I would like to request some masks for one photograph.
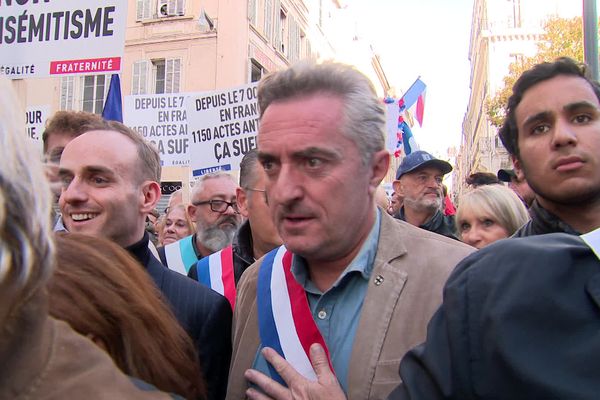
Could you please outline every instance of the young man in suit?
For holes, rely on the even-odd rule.
[[[195,342],[199,352],[202,367],[207,380],[210,398],[221,400],[224,396],[224,387],[227,377],[230,351],[231,310],[226,300],[215,292],[183,276],[164,267],[151,252],[148,246],[149,237],[145,230],[146,215],[153,210],[160,196],[160,160],[157,150],[135,132],[118,122],[105,122],[104,128],[86,132],[70,141],[65,147],[60,160],[59,174],[63,187],[59,201],[64,223],[68,231],[107,237],[131,252],[146,269],[171,306],[177,318]]]

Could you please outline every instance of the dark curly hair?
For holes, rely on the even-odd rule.
[[[508,100],[506,117],[504,122],[498,133],[503,144],[510,154],[519,158],[518,137],[518,131],[515,114],[517,106],[519,105],[526,91],[536,84],[553,78],[559,75],[564,75],[580,77],[588,82],[599,100],[600,102],[600,85],[590,77],[585,64],[578,63],[570,58],[562,57],[553,62],[546,62],[538,64],[523,73],[515,83],[512,90],[513,92]]]

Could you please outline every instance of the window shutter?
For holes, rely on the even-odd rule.
[[[140,60],[133,63],[132,86],[131,94],[147,94],[147,82],[148,60]]]
[[[165,93],[177,93],[180,91],[181,69],[181,58],[173,58],[171,59],[166,59],[166,74]]]
[[[264,33],[267,41],[272,43],[273,39],[273,4],[272,0],[265,0],[265,7],[264,12],[265,10],[264,23]]]
[[[274,20],[273,43],[275,48],[279,51],[281,51],[281,21],[280,17],[281,11],[281,5],[280,0],[275,0],[274,13]]]
[[[176,10],[176,14],[181,16],[185,15],[185,0],[177,0]]]

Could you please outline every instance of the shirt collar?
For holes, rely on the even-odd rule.
[[[354,272],[360,273],[365,280],[369,279],[373,269],[375,257],[377,251],[381,221],[381,211],[377,207],[375,221],[371,229],[367,238],[356,256],[345,269],[333,285],[332,288],[338,286],[347,275]],[[298,283],[306,290],[310,292],[320,292],[309,279],[306,261],[303,257],[294,254],[292,260],[291,272]]]

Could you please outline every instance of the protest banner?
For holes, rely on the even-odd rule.
[[[190,151],[192,155],[190,165],[194,177],[220,170],[230,171],[239,169],[239,164],[244,154],[257,147],[258,107],[256,96],[257,92],[257,82],[246,85],[228,89],[194,94],[188,97],[187,106],[188,127],[190,136]]]
[[[188,128],[185,105],[185,100],[189,93],[181,93],[177,94],[137,95],[124,96],[124,124],[141,134],[145,138],[156,146],[159,152],[163,166],[188,166],[190,161]]]
[[[69,74],[96,74],[120,71],[124,47],[128,0],[5,0],[0,2],[0,74],[15,79],[54,76]]]
[[[45,128],[45,124],[50,115],[50,106],[46,105],[47,106],[31,106],[26,109],[25,118],[26,116],[26,130],[29,138],[34,144],[36,149],[38,149],[40,156],[43,152],[43,147],[42,136]]]

